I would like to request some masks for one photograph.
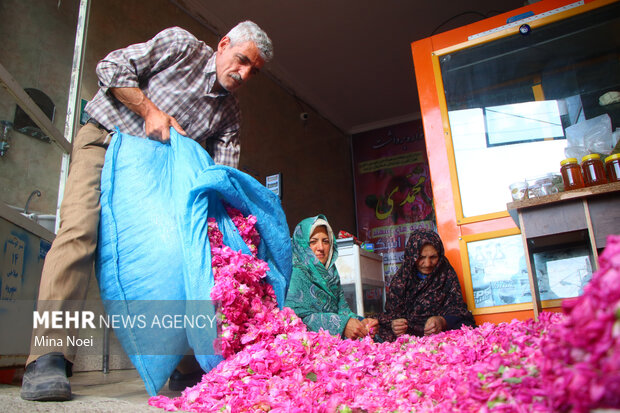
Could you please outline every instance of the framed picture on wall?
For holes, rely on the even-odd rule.
[[[535,252],[533,255],[533,269],[536,273],[539,287],[539,292],[541,301],[576,297],[582,295],[584,287],[591,280],[593,269],[592,262],[593,258],[591,253],[587,247],[583,246],[574,246],[570,247],[557,248],[547,251]]]
[[[519,229],[511,229],[472,235],[462,237],[461,241],[463,245],[461,251],[464,273],[464,282],[468,306],[474,314],[479,314],[491,312],[514,311],[531,307],[532,299],[527,268],[522,240]]]

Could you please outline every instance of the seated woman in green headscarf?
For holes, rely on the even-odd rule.
[[[345,299],[338,272],[335,265],[338,254],[336,240],[332,230],[324,215],[318,215],[301,221],[296,227],[293,234],[293,269],[285,306],[291,307],[311,331],[318,331],[322,328],[333,335],[339,335],[344,338],[357,339],[365,336],[371,333],[374,337],[374,330],[378,327],[377,319],[359,317],[353,313]]]

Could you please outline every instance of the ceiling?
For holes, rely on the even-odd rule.
[[[267,32],[274,44],[274,59],[263,70],[301,100],[344,132],[352,134],[420,118],[420,112],[411,53],[411,42],[523,6],[525,0],[443,0],[427,1],[405,0],[225,0],[171,0],[221,37],[241,20],[253,20]]]

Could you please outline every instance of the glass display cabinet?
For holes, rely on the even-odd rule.
[[[338,251],[338,257],[336,261],[336,267],[339,273],[342,287],[348,303],[352,311],[361,316],[366,318],[382,312],[384,307],[385,298],[383,257],[379,254],[363,249],[358,245],[354,243],[353,238],[337,239]]]
[[[468,305],[479,322],[529,318],[537,315],[536,301],[542,301],[542,307],[558,308],[562,298],[578,296],[596,268],[597,249],[604,247],[604,241],[596,243],[585,227],[573,233],[554,238],[546,234],[535,243],[521,233],[519,220],[510,218],[507,205],[513,201],[509,187],[514,182],[533,182],[541,177],[558,175],[562,159],[588,153],[611,154],[620,130],[620,104],[620,2],[607,0],[577,1],[544,0],[531,5],[413,43],[412,48],[434,194],[439,232],[446,245],[447,256],[459,273]],[[618,189],[606,188],[613,202],[617,202]],[[603,133],[591,127],[593,119],[605,127]],[[562,194],[556,194],[556,208],[563,209]],[[560,225],[557,234],[566,233]]]

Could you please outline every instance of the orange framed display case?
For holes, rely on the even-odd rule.
[[[506,205],[512,201],[509,184],[548,173],[558,173],[567,143],[566,128],[601,114],[609,114],[614,127],[620,127],[620,102],[606,107],[595,105],[592,100],[610,90],[620,90],[620,48],[617,43],[620,36],[620,2],[616,0],[543,0],[536,3],[456,29],[417,41],[411,45],[430,169],[438,231],[445,245],[446,255],[457,271],[467,302],[478,323],[532,318],[536,315],[533,302],[477,307],[474,297],[474,284],[468,247],[471,243],[520,235],[519,228],[509,214]],[[559,311],[562,299],[549,299],[542,302],[546,311]],[[508,131],[501,129],[512,123],[519,125]]]

